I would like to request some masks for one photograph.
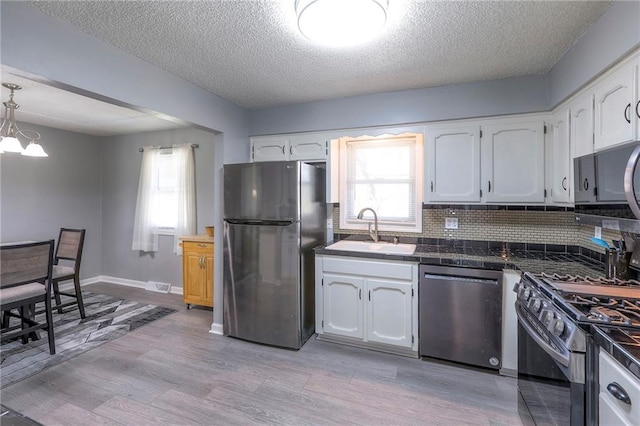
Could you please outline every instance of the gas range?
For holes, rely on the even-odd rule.
[[[563,364],[568,364],[573,353],[586,353],[586,337],[590,324],[627,327],[640,330],[640,281],[584,277],[554,274],[534,274],[525,272],[521,280],[514,288],[517,294],[517,312],[522,322],[537,331],[536,334],[542,339],[555,351],[562,354]]]
[[[597,368],[592,335],[594,331],[619,342],[624,337],[628,347],[633,348],[640,331],[640,281],[608,279],[562,275],[524,273],[521,280],[513,290],[518,294],[515,305],[518,322],[518,388],[527,408],[526,412],[539,424],[564,424],[577,425],[592,424],[595,417],[597,401],[593,372]]]
[[[521,282],[515,288],[518,293],[518,299],[522,301],[535,312],[539,312],[537,298],[551,302],[570,320],[582,324],[592,324],[613,325],[640,329],[640,281],[585,277],[554,274],[535,274],[525,273]]]

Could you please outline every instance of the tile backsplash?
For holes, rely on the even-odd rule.
[[[482,210],[469,210],[462,208],[444,208],[432,209],[422,209],[423,226],[421,234],[413,233],[397,233],[380,231],[380,235],[391,235],[460,240],[503,241],[525,243],[537,243],[581,246],[604,254],[603,248],[591,242],[590,238],[594,236],[594,227],[577,224],[572,211]],[[339,228],[339,206],[334,206],[333,213],[334,233],[347,234],[367,234],[367,230],[343,230]],[[620,239],[620,232],[602,229],[602,238],[610,244],[612,239]],[[458,229],[445,229],[444,224],[447,217],[458,217]]]

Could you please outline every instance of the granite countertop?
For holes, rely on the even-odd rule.
[[[355,257],[375,259],[408,261],[426,264],[444,265],[497,270],[512,269],[524,272],[539,273],[543,272],[597,277],[604,276],[604,267],[603,263],[586,256],[574,253],[542,251],[518,249],[510,249],[506,243],[503,248],[487,248],[475,247],[463,244],[417,244],[413,255],[400,255],[326,249],[334,242],[330,242],[325,245],[314,248],[316,254]]]

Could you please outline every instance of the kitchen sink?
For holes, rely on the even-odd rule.
[[[359,241],[342,240],[326,247],[328,250],[337,250],[388,254],[411,255],[415,252],[416,246],[415,244],[394,244],[387,242]]]

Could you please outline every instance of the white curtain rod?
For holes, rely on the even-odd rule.
[[[162,149],[168,149],[172,148],[171,146],[167,147],[157,146],[153,146],[153,148]],[[193,148],[198,148],[199,146],[199,144],[191,144],[190,146]],[[140,149],[139,147],[139,152],[143,152],[144,150],[145,149],[141,147]]]

